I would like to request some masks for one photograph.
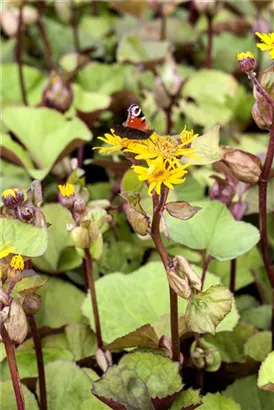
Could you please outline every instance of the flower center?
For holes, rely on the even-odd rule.
[[[175,156],[176,156],[176,152],[177,144],[173,137],[162,137],[158,139],[154,141],[153,140],[152,150],[159,155],[167,159],[169,159]]]

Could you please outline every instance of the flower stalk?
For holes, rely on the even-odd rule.
[[[23,11],[24,3],[22,3],[19,8],[18,31],[17,29],[16,57],[18,65],[19,75],[19,80],[21,92],[21,94],[24,105],[28,105],[26,90],[24,81],[23,66],[22,56],[23,46]]]
[[[160,196],[156,194],[153,195],[153,217],[151,231],[151,236],[162,261],[166,271],[168,272],[171,261],[169,257],[166,249],[162,241],[160,231],[160,223],[161,217],[167,198],[169,190],[167,187],[162,187]],[[179,361],[180,357],[180,342],[179,338],[178,317],[178,297],[171,287],[169,287],[170,299],[170,321],[171,331],[172,353],[172,359],[175,361]]]
[[[4,343],[7,356],[8,363],[12,381],[14,391],[16,399],[17,406],[17,410],[25,410],[25,405],[24,398],[21,386],[20,378],[17,365],[14,348],[13,344],[10,339],[7,331],[4,325],[2,325],[1,328],[1,333],[2,339]]]
[[[93,264],[91,254],[89,250],[90,249],[85,249],[84,271],[86,282],[90,291],[95,325],[95,332],[96,334],[97,348],[103,349],[103,344],[101,328],[100,321],[98,305],[96,293],[94,276],[93,271]]]
[[[212,56],[213,38],[213,18],[209,13],[207,16],[207,24],[208,22],[207,31],[207,52],[206,56],[205,67],[209,69],[212,68]]]
[[[30,314],[29,316],[28,314],[28,320],[31,331],[34,344],[35,351],[38,371],[39,391],[40,395],[39,394],[40,400],[39,399],[40,404],[40,410],[47,410],[47,406],[46,383],[45,378],[44,363],[42,349],[40,337],[37,327],[34,315]]]
[[[45,58],[47,65],[48,71],[50,72],[53,68],[54,67],[52,59],[52,52],[50,43],[48,38],[46,32],[42,19],[42,14],[44,7],[44,3],[42,2],[38,2],[38,7],[37,9],[38,13],[38,17],[37,24],[41,37],[42,40],[44,44]]]

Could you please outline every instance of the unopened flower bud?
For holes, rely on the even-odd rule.
[[[234,196],[235,192],[235,185],[228,178],[224,179],[223,179],[216,175],[213,175],[210,177],[215,179],[215,183],[213,185],[210,189],[209,194],[210,199],[213,200],[218,200],[225,204],[226,205],[230,205]]]
[[[14,209],[18,207],[24,200],[24,194],[22,190],[16,188],[14,189],[8,189],[3,191],[2,196],[2,200],[5,206],[9,209]]]
[[[72,103],[73,99],[73,94],[71,86],[68,81],[66,81],[59,73],[53,72],[51,75],[48,83],[45,88],[43,92],[43,98],[42,102],[44,106],[55,109],[63,113],[69,109]]]
[[[12,282],[17,282],[21,280],[22,278],[22,273],[24,269],[24,260],[23,258],[20,254],[18,255],[13,256],[10,262],[9,267],[7,271],[7,276],[9,281],[10,280]]]
[[[85,228],[81,226],[77,226],[79,227],[75,227],[71,232],[71,234],[75,247],[83,249],[89,248],[90,244],[90,239],[88,229]]]
[[[33,295],[30,295],[25,298],[22,306],[26,315],[33,315],[37,313],[40,310],[42,298],[41,296],[36,294],[31,294]]]
[[[58,185],[59,193],[59,202],[65,207],[69,209],[71,209],[73,206],[75,199],[75,191],[73,185],[69,183],[67,183],[63,185]]]
[[[29,205],[20,209],[20,216],[24,221],[28,221],[32,220],[35,216],[35,208],[33,206]]]
[[[75,200],[73,204],[73,209],[76,213],[81,214],[85,212],[86,208],[86,204],[84,200],[80,198],[79,198]]]
[[[238,149],[234,149],[229,147],[225,147],[221,149],[222,159],[230,169],[232,173],[239,181],[250,184],[254,184],[258,182],[260,176],[262,171],[261,168],[261,162],[259,158],[254,155]]]
[[[247,73],[254,70],[256,67],[256,61],[254,55],[250,52],[241,52],[237,54],[238,65],[239,65],[240,70]]]
[[[128,204],[125,204],[124,209],[128,220],[134,231],[138,234],[142,236],[145,236],[148,232],[150,221],[149,217],[144,214],[143,213],[138,211],[135,207],[131,206],[128,202]]]

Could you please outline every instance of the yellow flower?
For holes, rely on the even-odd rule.
[[[243,52],[237,53],[237,61],[241,61],[247,58],[250,58],[255,59],[253,54],[251,53],[253,52],[246,51],[248,52]]]
[[[74,195],[75,193],[73,185],[69,183],[64,184],[66,185],[58,185],[59,190],[62,196],[65,197],[69,197]]]
[[[14,188],[16,189],[7,189],[2,192],[2,197],[7,198],[5,197],[12,196],[14,198],[16,198],[16,191],[18,191],[18,189]]]
[[[16,270],[24,271],[24,260],[20,253],[19,255],[14,255],[10,262],[10,267],[15,269]]]
[[[155,131],[149,139],[140,141],[133,144],[135,145],[124,150],[127,152],[131,152],[138,155],[135,158],[138,160],[144,160],[148,161],[157,158],[162,158],[162,160],[169,162],[169,165],[173,167],[179,164],[179,159],[183,156],[187,156],[198,160],[198,157],[194,155],[195,149],[185,146],[188,145],[198,136],[198,134],[194,134],[193,130],[187,132],[186,126],[177,138],[172,136],[160,136]]]
[[[109,147],[95,147],[92,149],[99,149],[99,154],[115,152],[122,150],[131,146],[135,144],[133,141],[127,138],[122,138],[115,134],[114,130],[112,128],[111,130],[111,134],[107,133],[106,132],[105,137],[98,137],[98,140],[99,139],[106,143],[110,145]]]
[[[10,241],[6,242],[6,243],[1,245],[0,248],[0,259],[4,258],[14,251],[14,248],[12,247],[7,248],[8,244],[9,246]]]
[[[270,33],[269,34],[265,33],[256,32],[256,35],[261,39],[262,43],[257,43],[257,47],[261,49],[263,51],[268,51],[272,59],[274,59],[274,32]]]
[[[173,164],[169,164],[160,157],[155,160],[147,160],[148,168],[146,167],[134,165],[132,167],[134,171],[138,174],[138,179],[141,181],[148,181],[149,185],[148,193],[151,196],[154,189],[159,196],[162,184],[171,189],[173,189],[173,184],[182,184],[186,179],[182,177],[188,172],[184,169],[191,164],[182,165],[180,164],[174,169]]]

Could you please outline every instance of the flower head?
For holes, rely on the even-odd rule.
[[[133,170],[138,174],[138,179],[142,181],[147,181],[149,185],[148,193],[152,196],[152,192],[155,188],[156,193],[159,195],[161,191],[162,184],[171,189],[173,189],[173,184],[182,184],[186,179],[182,177],[188,172],[184,169],[191,164],[183,165],[179,164],[175,169],[173,165],[174,164],[170,164],[161,157],[159,157],[154,160],[147,160],[148,168],[146,167],[135,165],[132,166]]]
[[[256,66],[256,61],[253,54],[251,52],[247,51],[248,52],[241,52],[237,54],[237,58],[240,70],[244,72],[248,72],[254,70]]]
[[[135,144],[133,141],[127,138],[121,138],[120,136],[116,135],[113,129],[111,129],[111,134],[107,133],[106,133],[104,137],[99,137],[97,138],[101,140],[111,146],[105,147],[95,147],[92,149],[99,149],[100,154],[120,151],[126,148],[128,148]]]
[[[256,32],[256,34],[260,39],[262,41],[261,43],[257,43],[257,47],[261,49],[263,51],[268,51],[270,55],[271,58],[274,59],[274,32],[270,33],[269,34],[265,33]]]
[[[13,189],[7,189],[2,192],[2,199],[5,206],[10,209],[14,209],[24,201],[24,194],[22,190],[20,189],[15,188]]]
[[[66,185],[58,185],[59,190],[62,197],[70,197],[74,195],[75,193],[75,191],[73,185],[69,183],[64,184]]]
[[[182,156],[186,156],[197,159],[198,157],[194,155],[195,149],[193,148],[187,147],[199,134],[194,134],[193,130],[187,132],[186,127],[180,134],[178,138],[171,136],[161,136],[154,132],[150,138],[150,139],[139,141],[134,144],[135,145],[124,150],[126,151],[137,154],[135,158],[138,160],[146,160],[146,161],[158,158],[162,158],[163,161],[168,161],[169,165],[172,167],[180,163],[179,161]]]
[[[10,241],[9,241],[5,243],[0,246],[0,259],[4,258],[14,251],[14,248],[12,247],[7,247],[10,243]]]
[[[11,260],[10,263],[10,267],[16,270],[23,271],[24,269],[24,260],[20,253],[19,255],[14,255]]]

